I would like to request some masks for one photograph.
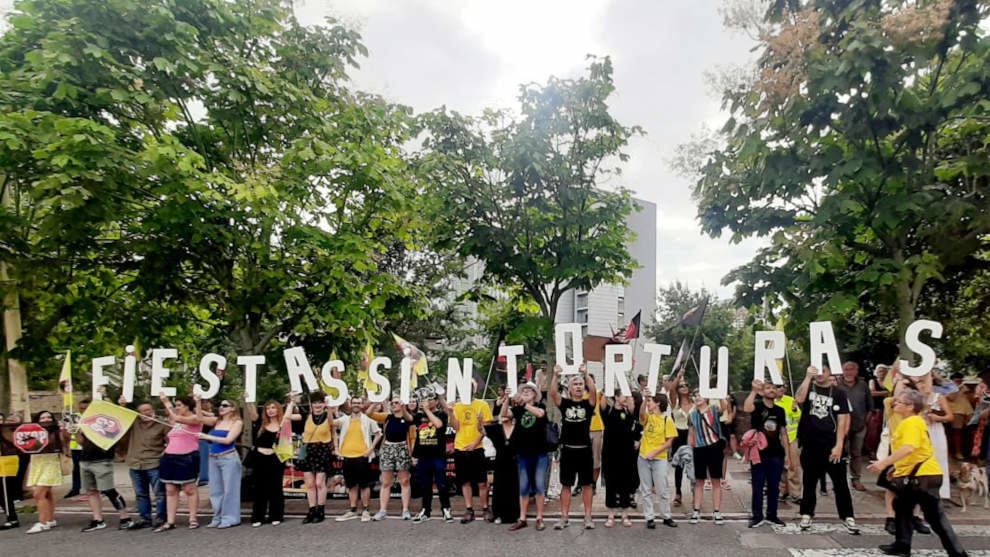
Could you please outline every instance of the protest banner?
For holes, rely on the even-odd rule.
[[[0,424],[0,454],[9,455],[20,454],[40,454],[57,453],[61,451],[61,441],[59,424],[55,423],[44,424],[30,423],[8,423]]]
[[[132,410],[101,400],[93,400],[82,416],[79,423],[79,429],[90,441],[104,450],[108,450],[118,442],[128,431],[138,413]]]

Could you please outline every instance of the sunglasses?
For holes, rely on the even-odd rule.
[[[228,408],[232,407],[232,405],[228,403],[224,402],[220,404],[219,407],[224,408]]]

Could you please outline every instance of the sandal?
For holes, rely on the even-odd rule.
[[[535,528],[537,531],[541,531],[545,530],[546,527],[544,522],[543,519],[537,519]]]
[[[622,520],[622,525],[625,527],[632,527],[633,525],[632,520],[627,517]]]
[[[174,523],[163,523],[158,527],[153,530],[153,532],[157,533],[175,529],[176,527]]]
[[[723,479],[721,481],[721,487],[722,489],[727,491],[731,491],[731,485],[727,480]]]
[[[677,495],[674,499],[673,504],[675,506],[681,506],[682,502],[682,498],[681,495]]]
[[[190,520],[188,526],[189,529],[195,529],[199,528],[200,524],[195,520]]]
[[[609,517],[603,525],[607,528],[612,528],[616,525],[615,524],[614,518]]]

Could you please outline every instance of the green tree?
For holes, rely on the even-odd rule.
[[[11,27],[0,39],[0,175],[17,204],[0,212],[0,256],[12,264],[13,280],[5,286],[20,293],[27,326],[22,351],[39,363],[50,359],[54,346],[84,357],[116,350],[135,339],[144,347],[178,344],[195,352],[264,353],[295,339],[310,349],[336,347],[345,358],[365,334],[379,333],[390,318],[414,314],[427,306],[423,284],[402,272],[386,272],[391,250],[429,251],[419,242],[430,222],[417,212],[417,183],[400,150],[411,134],[411,111],[347,87],[347,71],[365,51],[356,32],[329,20],[325,25],[304,27],[295,20],[288,4],[278,1],[167,0],[153,5],[134,0],[21,0],[9,20]]]
[[[987,142],[983,126],[990,110],[990,46],[982,27],[990,9],[985,2],[939,0],[879,2],[817,2],[775,1],[758,35],[760,55],[755,81],[723,90],[723,106],[732,114],[721,131],[722,146],[702,154],[695,194],[702,231],[714,237],[729,229],[735,242],[750,236],[769,236],[770,243],[750,263],[729,273],[724,282],[740,281],[737,293],[744,304],[760,304],[765,297],[780,297],[790,306],[795,322],[803,323],[815,317],[847,314],[864,304],[875,304],[896,321],[901,356],[907,355],[902,332],[916,316],[926,285],[961,266],[971,265],[979,234],[988,230]]]
[[[574,79],[550,78],[545,85],[530,84],[520,87],[518,118],[506,111],[487,110],[477,119],[440,109],[422,117],[425,132],[418,165],[426,175],[433,176],[442,209],[451,221],[448,240],[463,255],[484,262],[485,284],[526,293],[537,305],[542,316],[553,323],[561,295],[572,288],[590,289],[601,284],[627,280],[636,264],[625,248],[632,235],[624,220],[637,207],[626,189],[605,184],[620,173],[616,164],[628,159],[623,150],[630,137],[641,130],[622,126],[609,112],[607,101],[614,89],[611,62],[608,58],[591,60],[587,76]]]

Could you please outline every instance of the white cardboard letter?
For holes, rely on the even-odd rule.
[[[226,368],[227,361],[224,356],[214,353],[207,353],[201,359],[199,366],[199,372],[200,378],[205,379],[209,386],[204,390],[198,383],[193,386],[193,393],[199,393],[202,399],[209,400],[216,396],[220,390],[221,384],[220,378],[211,368],[211,364],[215,363],[218,370]]]
[[[754,379],[764,381],[766,370],[769,370],[772,383],[776,385],[783,385],[783,380],[776,360],[784,359],[786,338],[783,331],[772,330],[774,331],[755,331],[754,369]]]
[[[122,395],[127,402],[132,402],[136,379],[137,358],[133,354],[135,350],[134,346],[129,345],[125,347],[126,354],[124,362],[124,367],[122,381]]]
[[[338,407],[344,404],[349,398],[349,394],[347,385],[344,381],[333,376],[332,371],[336,367],[342,374],[344,370],[344,365],[342,361],[338,360],[332,360],[327,362],[322,366],[321,373],[321,379],[324,385],[336,389],[338,393],[336,398],[333,398],[328,401],[328,405],[332,407]]]
[[[459,361],[455,358],[448,358],[448,366],[446,396],[446,402],[453,403],[459,397],[462,403],[467,404],[471,404],[472,394],[472,385],[473,359],[469,358],[464,358],[464,369],[462,371]]]
[[[104,367],[115,365],[115,357],[111,355],[92,359],[92,400],[104,400],[100,388],[109,384],[109,378],[104,375],[103,370]]]
[[[383,402],[390,397],[390,383],[388,379],[379,372],[379,368],[384,367],[389,370],[392,366],[391,359],[387,357],[380,356],[373,359],[369,367],[369,379],[378,386],[377,392],[367,391],[369,402]]]
[[[283,355],[290,382],[290,390],[293,392],[303,392],[301,378],[305,380],[308,391],[315,391],[319,389],[319,385],[316,378],[312,372],[312,367],[309,363],[304,350],[302,347],[294,347],[283,350]]]
[[[569,323],[555,325],[555,342],[556,364],[561,366],[562,370],[561,375],[579,374],[579,367],[583,363],[582,334],[581,325],[578,323]],[[572,340],[572,362],[568,364],[566,356],[566,339],[569,334]]]
[[[832,375],[837,375],[842,373],[842,363],[837,346],[833,331],[832,324],[830,321],[810,322],[810,352],[811,364],[823,374],[823,361],[822,356],[825,355]]]
[[[627,379],[627,373],[632,370],[632,346],[625,344],[605,345],[605,360],[604,395],[607,397],[614,397],[615,385],[617,381],[622,396],[631,396],[631,391]],[[621,355],[621,361],[616,361],[618,355]]]
[[[165,360],[177,358],[177,350],[173,348],[157,348],[152,350],[152,363],[150,396],[157,397],[163,393],[170,398],[176,396],[176,389],[173,387],[167,387],[163,385],[164,381],[169,377],[171,369],[164,367]]]
[[[643,350],[651,355],[648,370],[648,380],[647,389],[650,394],[654,394],[658,392],[658,384],[661,361],[663,356],[671,354],[672,349],[670,345],[650,343],[646,343]],[[671,372],[676,374],[676,369]]]
[[[248,356],[238,356],[237,361],[237,365],[244,367],[244,384],[245,402],[251,403],[256,402],[257,372],[257,366],[265,364],[265,355],[250,355]]]
[[[412,369],[412,360],[404,356],[400,362],[400,399],[403,404],[408,404],[410,400],[411,381]]]
[[[498,355],[506,357],[507,387],[507,394],[513,396],[517,393],[518,383],[518,369],[517,356],[524,354],[524,347],[521,345],[507,345],[498,347]]]
[[[718,348],[717,359],[717,382],[714,388],[710,387],[711,364],[711,349],[707,346],[702,346],[700,350],[699,373],[699,394],[704,398],[721,400],[728,396],[728,350],[725,346]]]
[[[900,372],[908,376],[916,377],[925,375],[933,369],[936,361],[936,355],[933,349],[922,342],[919,338],[921,331],[930,331],[930,336],[935,339],[941,339],[943,328],[941,323],[929,320],[917,320],[910,324],[905,332],[905,345],[913,352],[921,355],[921,361],[918,366],[912,366],[909,361],[901,359],[900,364]]]

